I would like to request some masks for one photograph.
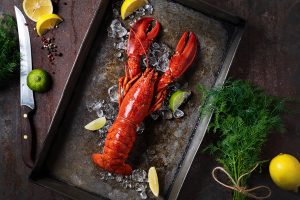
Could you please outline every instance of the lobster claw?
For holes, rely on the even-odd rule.
[[[151,31],[146,34],[147,31],[150,25],[151,21],[155,20],[154,19],[149,17],[144,17],[146,18],[142,18],[136,22],[135,23],[132,27],[129,36],[127,48],[127,53],[130,58],[132,54],[133,55],[145,55],[149,48],[150,48],[151,42],[157,35],[159,31],[160,27],[159,21],[158,23],[157,21],[155,26]]]
[[[181,38],[177,46],[175,53],[171,59],[169,63],[169,68],[171,72],[173,80],[174,79],[180,77],[183,73],[189,66],[192,62],[193,61],[197,51],[197,40],[195,36],[192,32],[186,31]],[[189,38],[189,34],[190,32],[190,36]]]
[[[158,80],[155,87],[155,92],[157,93],[161,92],[166,89],[166,86],[171,83],[175,79],[179,77],[180,77],[193,61],[197,51],[197,40],[195,36],[192,32],[186,31],[181,38],[177,46],[175,53],[172,57],[169,63],[169,70],[166,71]],[[190,32],[190,37],[189,35]]]

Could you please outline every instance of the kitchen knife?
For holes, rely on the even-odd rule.
[[[28,167],[32,168],[34,164],[32,152],[33,134],[33,129],[32,122],[31,113],[35,107],[34,102],[33,92],[27,85],[27,77],[29,73],[32,69],[32,65],[31,48],[29,32],[27,24],[25,19],[21,11],[15,6],[15,11],[17,23],[19,40],[20,52],[20,86],[21,108],[21,125],[22,157],[24,162]]]

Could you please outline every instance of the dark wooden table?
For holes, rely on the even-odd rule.
[[[283,97],[289,96],[300,100],[300,0],[288,1],[276,0],[271,1],[267,0],[207,0],[207,2],[247,19],[249,23],[235,57],[229,73],[230,77],[245,79],[249,79],[255,84],[264,87],[268,94]],[[53,81],[53,86],[49,92],[42,94],[35,93],[36,109],[33,117],[36,134],[36,156],[39,151],[44,140],[70,71],[82,41],[99,1],[95,0],[60,0],[58,4],[54,4],[54,12],[60,15],[65,21],[58,28],[51,31],[45,37],[54,37],[59,50],[63,53],[62,57],[55,58],[54,65],[50,64],[47,58],[47,52],[41,49],[42,44],[34,29],[35,23],[28,20],[31,37],[33,61],[33,68],[42,68],[51,74]],[[17,72],[15,77],[9,81],[6,87],[0,89],[0,199],[5,200],[24,199],[37,200],[70,199],[65,196],[28,182],[27,178],[31,170],[23,164],[21,152],[20,122],[21,118],[20,113],[19,77]],[[219,165],[207,152],[203,154],[199,151],[194,160],[182,188],[178,199],[186,199],[217,200],[232,199],[232,192],[215,182],[210,174],[214,167]],[[280,134],[275,132],[269,135],[269,139],[262,148],[261,159],[271,159],[280,153],[288,153],[300,160],[300,113],[293,116],[286,116],[286,134]],[[291,191],[286,191],[279,188],[272,182],[268,170],[268,162],[262,168],[262,173],[253,172],[248,183],[249,188],[261,185],[265,185],[271,188],[272,192],[270,199],[278,200],[289,199],[300,199],[300,194],[296,194]],[[14,4],[22,10],[22,0],[0,0],[0,13],[6,13],[14,15]],[[204,139],[200,150],[213,141],[208,133]],[[300,112],[300,106],[292,103],[288,105]],[[217,173],[221,180],[226,180],[223,174]],[[264,191],[257,191],[257,195],[265,195]]]

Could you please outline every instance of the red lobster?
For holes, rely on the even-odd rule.
[[[151,41],[157,36],[161,25],[157,22],[154,28],[150,32],[146,32],[153,18],[146,17],[139,20],[135,23],[131,29],[129,36],[127,48],[127,52],[129,59],[125,66],[125,71],[126,75],[119,80],[119,112],[116,120],[108,131],[105,143],[103,154],[93,154],[92,158],[95,163],[102,168],[110,172],[127,175],[131,174],[132,169],[125,161],[135,140],[136,130],[147,115],[157,110],[161,105],[167,94],[166,86],[171,83],[174,79],[179,77],[188,67],[192,62],[196,54],[197,48],[197,41],[195,35],[188,31],[184,33],[177,46],[176,51],[169,63],[169,69],[160,78],[155,70],[148,67],[142,75],[140,68],[140,56],[146,54],[151,45]],[[123,96],[121,91],[123,88]]]

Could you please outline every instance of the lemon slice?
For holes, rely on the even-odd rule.
[[[149,186],[151,190],[156,197],[158,197],[159,193],[159,186],[158,179],[155,167],[151,167],[149,170],[148,175],[149,182]]]
[[[64,20],[61,17],[55,14],[48,14],[40,16],[37,22],[36,27],[37,32],[39,36],[43,35],[44,34],[54,27],[56,25],[62,22]]]
[[[23,3],[23,9],[25,13],[32,21],[37,22],[37,21],[40,16],[53,13],[53,6],[51,0],[24,0]]]
[[[176,92],[171,96],[170,101],[170,107],[173,112],[175,112],[175,111],[182,103],[190,94],[190,92],[184,91],[178,91]]]
[[[148,2],[147,0],[125,0],[122,5],[121,10],[121,15],[122,19],[124,19],[130,15],[135,11],[141,7],[145,6]]]
[[[103,127],[106,123],[106,118],[104,117],[100,117],[102,118],[99,118],[91,122],[84,127],[86,129],[90,130],[94,131],[92,130],[97,130]]]

